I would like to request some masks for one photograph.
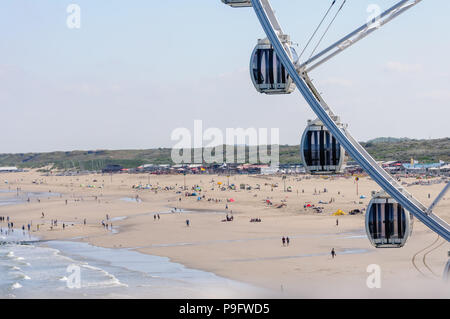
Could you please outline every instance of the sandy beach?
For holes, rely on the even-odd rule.
[[[450,245],[415,219],[413,235],[403,249],[375,249],[366,238],[364,227],[364,215],[332,216],[339,208],[346,213],[354,209],[365,209],[370,200],[372,191],[381,189],[369,178],[362,176],[357,186],[353,177],[316,177],[305,175],[289,176],[284,181],[281,176],[263,176],[171,175],[125,174],[111,175],[47,176],[36,171],[1,175],[0,200],[15,197],[21,200],[20,204],[0,206],[0,216],[9,216],[17,229],[31,224],[31,233],[43,240],[75,240],[106,248],[128,248],[147,254],[165,257],[191,268],[208,271],[223,277],[269,289],[275,297],[296,298],[352,297],[357,298],[389,298],[394,297],[450,298],[450,286],[441,280]],[[412,185],[417,179],[403,177],[406,189],[428,206],[444,186],[438,179],[431,179],[431,185]],[[366,284],[368,275],[367,267],[374,263],[381,267],[382,289],[369,289]],[[436,214],[450,223],[450,194],[435,209]],[[308,204],[323,208],[322,214],[315,212],[313,208],[304,208]],[[281,239],[284,235],[290,238],[290,246],[283,246]],[[196,192],[197,196],[185,196],[184,184],[190,193]],[[152,189],[140,189],[135,186],[151,184]],[[333,247],[338,254],[333,260],[330,252]],[[252,189],[239,189],[242,183]],[[228,189],[229,184],[235,184],[237,189]],[[57,220],[57,226],[51,226],[51,220]],[[262,222],[249,222],[256,217]],[[225,221],[227,214],[233,221]],[[33,196],[32,192],[45,193]],[[108,224],[108,229],[101,225]]]

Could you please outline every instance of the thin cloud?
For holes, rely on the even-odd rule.
[[[390,72],[405,73],[413,73],[422,71],[423,69],[422,65],[418,64],[412,64],[404,63],[396,61],[391,61],[385,64],[384,68],[385,70]]]
[[[326,85],[329,85],[343,87],[351,87],[353,86],[353,82],[350,80],[342,78],[334,77],[330,77],[326,79],[322,82]]]
[[[450,104],[450,93],[448,90],[442,89],[434,89],[436,90],[432,90],[422,93],[420,96],[420,97],[426,99],[430,99],[434,101],[445,102],[449,102]]]

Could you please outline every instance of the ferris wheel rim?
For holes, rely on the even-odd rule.
[[[318,99],[311,91],[306,84],[304,79],[300,76],[294,63],[290,58],[279,37],[280,32],[275,29],[271,20],[276,20],[277,27],[279,22],[274,17],[273,11],[269,13],[267,11],[271,10],[269,0],[251,0],[252,6],[267,36],[283,64],[299,90],[309,105],[319,118],[347,151],[385,191],[399,202],[406,209],[433,231],[445,239],[450,243],[450,225],[439,217],[431,212],[427,212],[426,207],[400,186],[395,181],[387,172],[383,170],[365,150],[350,134],[346,129],[340,129],[328,113],[323,107]]]

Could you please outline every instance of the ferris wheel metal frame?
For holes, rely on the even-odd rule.
[[[416,199],[373,159],[371,155],[353,138],[346,126],[342,127],[337,121],[338,117],[334,114],[308,76],[308,72],[316,68],[353,45],[398,16],[421,2],[423,0],[402,0],[376,17],[309,59],[305,62],[293,61],[282,42],[283,31],[268,0],[229,1],[221,0],[233,7],[253,7],[260,23],[278,57],[302,95],[313,111],[354,160],[356,160],[359,164],[376,183],[407,210],[430,229],[450,243],[450,225],[432,212],[433,209],[449,188],[449,182],[429,208]],[[233,6],[232,2],[239,3]]]

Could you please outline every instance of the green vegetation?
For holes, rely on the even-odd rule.
[[[0,166],[16,166],[22,168],[40,168],[51,165],[53,169],[65,169],[100,170],[108,164],[119,164],[126,168],[131,168],[139,166],[143,164],[173,164],[171,160],[171,149],[167,148],[157,148],[159,149],[137,150],[109,150],[33,153],[7,154],[0,154]],[[409,162],[411,158],[423,162],[438,162],[439,160],[450,162],[450,138],[437,139],[431,140],[416,140],[404,138],[400,139],[392,138],[379,138],[361,143],[375,159],[387,161],[392,160],[399,160]],[[299,146],[280,145],[280,161],[282,164],[289,163],[300,163]]]
[[[402,139],[396,141],[380,140],[376,139],[362,144],[369,152],[372,155],[378,160],[383,160],[387,161],[392,160],[410,161],[411,157],[423,163],[437,162],[441,160],[446,162],[450,162],[450,138],[442,138],[444,139],[424,140]]]

